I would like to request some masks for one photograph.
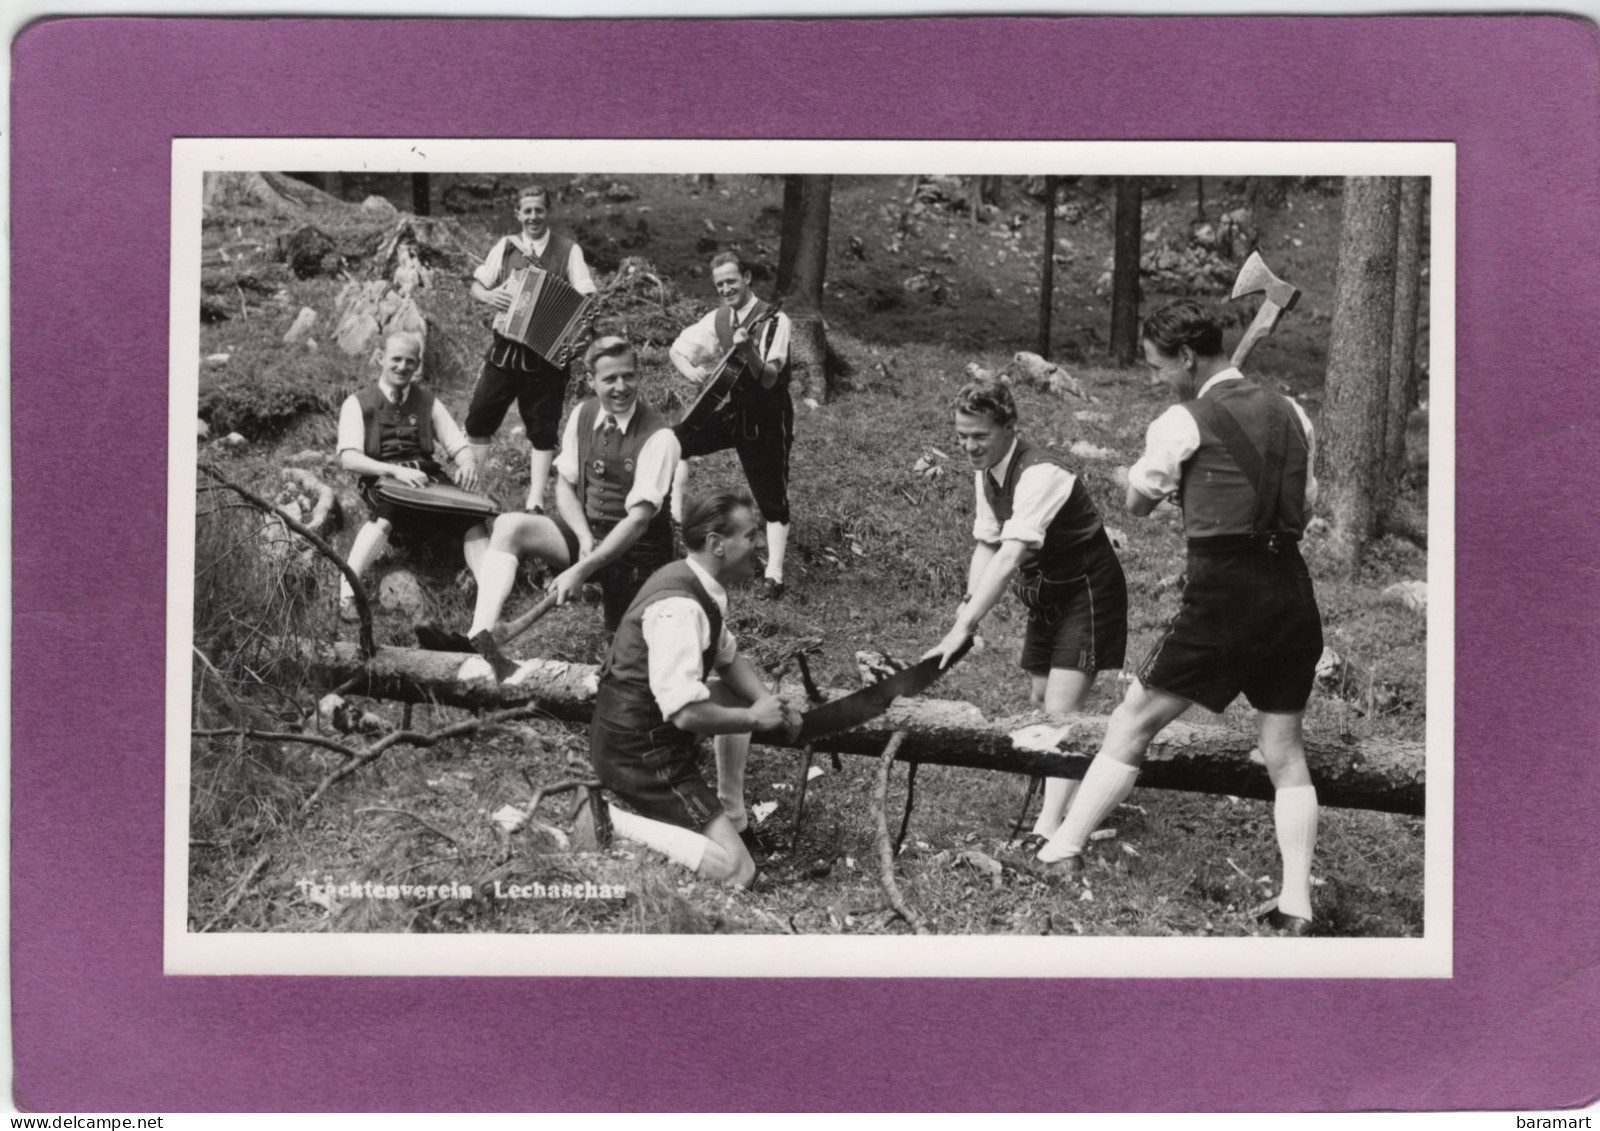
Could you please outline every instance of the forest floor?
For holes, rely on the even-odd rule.
[[[585,734],[557,723],[535,723],[423,749],[396,749],[335,788],[307,817],[295,809],[337,756],[313,748],[198,741],[191,766],[190,923],[230,931],[905,933],[877,883],[871,803],[876,762],[847,756],[838,772],[821,756],[797,828],[798,754],[755,748],[746,791],[775,847],[753,892],[728,892],[624,841],[603,854],[570,855],[543,835],[522,837],[508,860],[491,816],[586,756]],[[798,402],[787,599],[772,604],[735,590],[731,626],[759,662],[808,637],[823,641],[814,667],[823,685],[855,685],[858,648],[914,659],[941,637],[963,592],[971,544],[972,482],[952,438],[948,406],[970,363],[1000,371],[1018,350],[1035,349],[1042,206],[1010,181],[1000,210],[982,224],[940,201],[906,213],[907,179],[840,178],[833,199],[827,301],[830,341],[848,367],[836,397],[814,407]],[[973,865],[1008,843],[1028,783],[1021,777],[931,765],[920,768],[909,832],[895,866],[902,889],[938,934],[1247,935],[1261,930],[1245,913],[1277,890],[1277,852],[1269,803],[1138,789],[1091,847],[1086,887],[1071,891]],[[1024,433],[1061,453],[1083,440],[1104,453],[1075,460],[1109,526],[1119,531],[1131,598],[1130,669],[1175,609],[1169,578],[1182,571],[1182,533],[1170,520],[1126,517],[1112,471],[1137,459],[1145,427],[1170,400],[1139,368],[1117,369],[1104,356],[1110,304],[1094,290],[1110,250],[1109,192],[1087,180],[1064,190],[1077,222],[1058,221],[1053,351],[1093,402],[1015,385]],[[323,474],[346,487],[331,460],[338,401],[375,374],[368,360],[280,340],[302,305],[331,323],[338,278],[297,279],[269,258],[273,239],[293,224],[257,209],[207,219],[207,271],[258,283],[237,288],[246,312],[203,324],[201,356],[229,355],[202,371],[202,405],[216,406],[315,379],[318,404],[263,425],[241,446],[201,445],[231,478],[271,491],[285,456],[324,452]],[[643,343],[647,396],[674,386],[664,347],[683,319],[712,307],[705,262],[718,247],[739,246],[768,277],[776,257],[779,184],[771,178],[630,177],[609,199],[606,181],[556,176],[555,226],[577,231],[600,270],[641,255],[667,285],[658,300],[614,314]],[[1424,732],[1425,620],[1381,598],[1390,583],[1427,577],[1424,551],[1392,535],[1376,544],[1357,577],[1336,577],[1316,537],[1306,543],[1330,646],[1371,675],[1364,693],[1314,696],[1306,717],[1309,731],[1421,741]],[[1325,807],[1312,883],[1321,934],[1412,937],[1423,930],[1423,819]],[[1306,295],[1249,366],[1297,396],[1316,420],[1331,312],[1340,202],[1337,190],[1298,185],[1255,219],[1263,254]],[[245,515],[232,511],[203,522],[196,633],[204,645],[224,619],[264,634],[288,621],[313,638],[351,637],[334,616],[335,576],[323,569],[314,592],[285,593],[236,556],[205,555]],[[1027,710],[1027,679],[1016,667],[1025,614],[1008,596],[983,625],[984,646],[943,679],[934,693],[1003,716]],[[434,178],[437,203],[479,254],[510,227],[509,178]],[[557,610],[517,643],[516,654],[595,663],[605,645],[597,605]],[[428,615],[463,626],[471,613],[453,550],[391,551],[368,582],[401,567],[430,579]],[[479,898],[428,903],[310,897],[302,881],[471,884]],[[487,335],[460,273],[440,269],[423,303],[428,315],[478,354]],[[496,439],[489,486],[505,502],[521,501],[527,450],[513,413]],[[1187,239],[1196,206],[1192,189],[1146,202],[1147,248]],[[492,885],[587,882],[625,888],[624,900],[496,901]],[[1426,514],[1428,429],[1423,412],[1412,420],[1406,504]],[[385,221],[345,210],[316,222],[346,248],[369,248]],[[731,452],[699,462],[696,487],[741,481]],[[1127,684],[1120,673],[1103,673],[1084,709],[1107,714]],[[1209,217],[1242,204],[1241,185],[1207,178]],[[411,619],[379,611],[378,642],[412,646]],[[459,420],[470,392],[471,373],[433,387]],[[419,706],[410,725],[426,731],[463,716],[451,708]],[[254,672],[217,691],[269,701]],[[1219,721],[1247,729],[1252,716],[1241,700]],[[898,768],[888,804],[897,824],[905,771]],[[401,707],[374,701],[367,709],[398,724]],[[530,585],[512,596],[510,616],[536,598]],[[550,802],[539,819],[559,825],[566,807]],[[302,708],[322,689],[288,686]],[[1145,308],[1166,296],[1146,286]]]

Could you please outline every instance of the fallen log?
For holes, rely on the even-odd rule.
[[[877,758],[896,731],[906,732],[897,756],[902,760],[1028,774],[1081,777],[1104,735],[1105,718],[1080,714],[1058,725],[1038,713],[991,720],[969,702],[910,698],[863,725],[816,741],[815,749]],[[365,663],[353,643],[304,645],[301,654],[313,677],[332,685],[356,679],[352,692],[404,702],[430,702],[470,709],[502,709],[534,703],[557,720],[588,723],[599,679],[596,667],[550,660],[525,661],[511,680],[497,684],[486,662],[478,656],[385,647]],[[1424,754],[1422,744],[1375,739],[1347,742],[1328,736],[1307,735],[1308,762],[1322,804],[1415,815],[1424,813]],[[1179,723],[1168,726],[1152,745],[1138,783],[1145,787],[1269,799],[1273,793],[1264,768],[1249,759],[1256,740],[1252,734],[1227,728]]]

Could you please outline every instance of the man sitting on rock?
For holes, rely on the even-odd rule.
[[[464,559],[477,576],[488,544],[488,531],[481,518],[422,512],[382,500],[373,491],[380,478],[390,478],[413,488],[446,481],[446,473],[435,457],[440,449],[455,462],[454,480],[462,488],[474,491],[478,482],[478,468],[465,436],[435,395],[418,386],[424,344],[415,333],[397,332],[385,339],[379,379],[375,384],[346,398],[341,408],[337,436],[340,466],[360,476],[360,489],[373,515],[356,534],[348,555],[348,565],[359,578],[381,550],[398,523],[404,530],[433,535],[462,533]],[[355,619],[354,596],[348,580],[341,581],[340,616]]]
[[[611,335],[592,342],[585,356],[594,395],[571,413],[556,464],[556,518],[524,513],[507,513],[497,517],[481,569],[474,617],[466,637],[420,625],[417,636],[425,647],[479,651],[503,681],[516,671],[516,664],[503,654],[492,631],[513,588],[520,558],[530,556],[561,572],[551,584],[559,605],[573,599],[592,577],[601,584],[606,629],[613,632],[646,579],[674,556],[670,517],[664,506],[679,459],[679,441],[665,418],[640,398],[636,353],[626,340]]]

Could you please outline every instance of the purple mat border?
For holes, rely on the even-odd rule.
[[[1594,616],[1600,531],[1584,424],[1598,418],[1600,81],[1595,27],[1578,19],[1530,17],[624,22],[66,20],[33,25],[14,43],[12,232],[14,525],[12,946],[16,1104],[28,1110],[461,1110],[589,1107],[1172,1110],[1549,1108],[1591,1101],[1600,1071],[1600,879],[1591,803],[1597,791]],[[1459,144],[1456,977],[1448,981],[732,982],[619,980],[170,978],[161,976],[165,474],[170,139],[174,136],[729,136],[730,118],[745,137],[1452,140]],[[577,76],[566,94],[462,79],[463,74]]]

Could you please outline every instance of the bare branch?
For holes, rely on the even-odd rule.
[[[263,853],[253,863],[236,885],[232,893],[222,908],[203,925],[199,928],[198,933],[207,933],[219,922],[232,913],[258,875],[265,867],[270,859],[270,853]]]
[[[893,909],[919,936],[931,933],[920,914],[908,905],[897,884],[894,873],[894,859],[886,816],[886,797],[890,770],[905,738],[905,732],[897,731],[891,737],[880,758],[878,777],[873,799],[873,809],[877,827],[876,844],[879,861],[879,879]]]

